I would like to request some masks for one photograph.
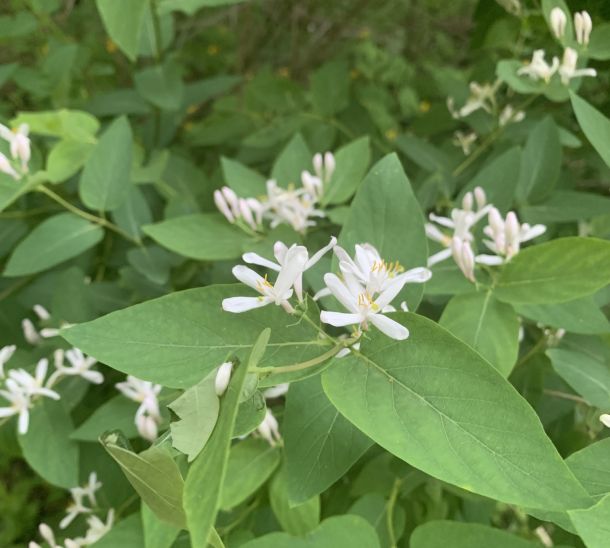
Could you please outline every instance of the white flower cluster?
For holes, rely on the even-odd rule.
[[[50,338],[58,336],[61,328],[70,324],[63,323],[58,327],[50,327],[49,325],[52,321],[50,313],[41,304],[35,304],[33,310],[40,321],[47,326],[38,330],[32,321],[28,318],[22,319],[22,328],[24,339],[30,344],[35,346],[41,344],[44,339]]]
[[[97,506],[95,493],[102,487],[102,483],[98,481],[96,473],[92,472],[89,477],[86,485],[69,489],[73,500],[68,507],[66,515],[59,525],[60,529],[65,529],[80,515],[88,515],[87,520],[88,528],[84,537],[79,537],[72,539],[66,538],[63,542],[63,546],[57,543],[52,529],[45,523],[40,524],[39,532],[44,541],[52,548],[80,548],[94,544],[110,531],[114,522],[114,509],[109,510],[105,522],[92,513]],[[31,541],[27,548],[41,548],[41,544]]]
[[[27,433],[29,425],[29,413],[36,400],[41,397],[47,397],[58,401],[61,397],[53,388],[63,376],[79,376],[90,382],[98,384],[104,381],[102,374],[90,368],[97,362],[93,358],[87,357],[78,349],[74,348],[65,352],[65,356],[70,363],[70,367],[64,364],[64,351],[58,350],[55,354],[55,371],[46,379],[49,365],[47,358],[39,359],[33,375],[24,369],[11,369],[6,376],[3,368],[5,364],[12,356],[16,348],[13,344],[0,349],[0,379],[4,379],[4,389],[0,389],[0,395],[11,404],[0,408],[0,418],[18,416],[18,432],[23,435]]]
[[[269,220],[271,229],[281,224],[288,224],[297,232],[303,233],[310,227],[316,224],[314,218],[325,217],[324,212],[316,207],[323,196],[325,187],[330,181],[335,168],[335,159],[331,152],[327,152],[323,155],[319,153],[314,156],[313,160],[314,174],[304,170],[301,175],[302,187],[296,188],[291,184],[286,188],[280,187],[275,180],[268,180],[266,184],[267,194],[260,199],[251,197],[247,198],[241,198],[231,189],[226,186],[214,192],[214,200],[217,207],[230,223],[240,225],[256,231],[261,230],[263,219]]]
[[[518,70],[518,75],[525,75],[534,80],[542,80],[547,84],[555,74],[559,75],[563,85],[568,85],[572,79],[582,77],[594,77],[598,75],[593,68],[577,68],[578,60],[578,52],[570,47],[565,47],[561,63],[557,57],[553,57],[550,64],[545,60],[546,52],[541,49],[534,51],[530,63]],[[574,14],[574,28],[578,45],[585,48],[588,46],[593,25],[590,15],[585,11]],[[561,8],[555,6],[550,13],[550,23],[553,34],[559,39],[565,36],[567,21],[567,16]]]
[[[9,143],[11,160],[4,154],[0,152],[0,172],[7,174],[17,180],[21,179],[28,171],[28,165],[31,155],[30,140],[28,136],[29,132],[29,128],[27,124],[22,124],[17,128],[12,130],[0,123],[0,137]]]
[[[445,248],[429,257],[428,267],[452,257],[467,279],[475,283],[475,264],[499,265],[508,261],[519,252],[522,243],[538,237],[546,231],[546,226],[539,224],[532,226],[526,223],[520,224],[515,213],[511,211],[503,218],[497,208],[487,202],[484,190],[480,187],[476,187],[473,192],[467,192],[462,201],[462,208],[453,208],[449,218],[430,214],[431,223],[426,223],[426,233],[429,238],[439,243]],[[484,245],[495,255],[481,254],[476,256],[473,250],[474,236],[472,231],[477,223],[487,215],[488,224],[482,231],[488,239],[483,240]],[[453,231],[449,235],[440,229],[447,228]]]
[[[371,323],[388,336],[400,340],[407,338],[409,333],[406,328],[382,313],[396,310],[390,304],[400,292],[406,283],[423,283],[431,277],[428,268],[416,268],[406,271],[398,262],[390,263],[381,258],[377,250],[370,244],[356,245],[356,256],[353,260],[346,251],[337,245],[334,236],[328,245],[309,258],[309,251],[303,246],[294,245],[289,248],[280,241],[273,246],[278,264],[252,253],[246,253],[243,257],[244,261],[270,268],[279,273],[274,284],[251,269],[242,265],[234,266],[233,273],[238,280],[259,292],[260,297],[234,297],[225,299],[222,304],[224,310],[239,313],[265,306],[272,303],[281,306],[291,314],[295,310],[289,301],[295,292],[300,303],[303,299],[302,274],[332,248],[338,258],[341,277],[331,273],[324,274],[326,289],[318,293],[316,297],[333,294],[348,312],[321,311],[320,321],[336,326],[357,325],[366,331]]]
[[[134,420],[139,434],[142,438],[152,442],[157,438],[159,425],[162,421],[159,408],[158,395],[162,389],[161,385],[142,380],[128,374],[126,381],[118,383],[115,386],[121,393],[131,400],[140,404],[136,412]]]

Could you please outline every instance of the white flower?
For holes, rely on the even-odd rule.
[[[10,161],[5,154],[0,152],[0,172],[4,173],[12,177],[16,180],[19,180],[21,177],[13,167]]]
[[[478,263],[490,265],[498,265],[510,260],[515,255],[519,252],[522,243],[538,237],[546,231],[546,226],[540,224],[531,226],[527,223],[520,224],[514,212],[509,212],[504,220],[496,208],[492,208],[489,212],[488,221],[489,225],[484,228],[484,233],[490,240],[484,240],[484,244],[496,255],[487,255],[483,254],[476,257]]]
[[[336,166],[334,155],[330,151],[323,154],[319,153],[314,155],[313,160],[314,171],[315,175],[307,171],[301,172],[301,179],[304,189],[318,201],[323,195],[324,187],[330,182]]]
[[[253,198],[239,198],[231,188],[226,186],[214,192],[214,201],[217,207],[227,219],[232,224],[241,219],[246,222],[247,225],[254,230],[258,230],[262,222],[263,206],[259,201]]]
[[[525,75],[534,80],[543,80],[547,83],[551,80],[552,76],[556,73],[559,67],[559,60],[557,57],[553,57],[551,65],[548,64],[545,60],[545,51],[540,49],[533,52],[532,58],[529,64],[521,68],[517,72],[518,75]]]
[[[302,246],[294,246],[287,249],[281,263],[281,267],[275,283],[271,284],[267,279],[262,277],[250,268],[240,265],[235,266],[232,271],[237,279],[260,293],[260,297],[235,297],[224,299],[221,306],[225,311],[239,313],[258,308],[273,303],[281,306],[288,312],[292,313],[294,310],[288,301],[293,293],[293,286],[305,269],[308,259],[308,251]]]
[[[82,514],[91,513],[93,508],[86,507],[83,500],[85,495],[81,487],[77,487],[70,489],[72,500],[66,511],[66,515],[59,524],[60,529],[66,529],[75,518]]]
[[[407,281],[407,277],[403,275],[396,278],[386,286],[376,299],[349,274],[345,275],[345,282],[341,281],[335,274],[328,273],[323,277],[327,287],[342,305],[347,309],[349,313],[326,311],[322,311],[320,317],[321,322],[339,327],[350,325],[358,325],[366,331],[371,323],[389,337],[399,340],[404,340],[410,335],[406,327],[391,319],[381,313],[391,302],[401,290]]]
[[[498,122],[500,127],[503,127],[510,123],[516,123],[522,121],[525,117],[525,113],[522,111],[515,111],[512,105],[506,105],[501,112],[499,116]]]
[[[215,381],[215,391],[217,396],[222,396],[226,390],[228,386],[231,376],[233,366],[233,362],[225,362],[219,366],[216,374]]]
[[[564,11],[560,7],[556,7],[551,10],[550,15],[550,23],[553,34],[559,39],[564,36],[567,21],[567,17]]]
[[[56,392],[45,386],[45,379],[48,368],[48,360],[45,358],[39,360],[35,369],[35,373],[33,376],[27,371],[23,369],[13,369],[8,372],[9,380],[5,383],[8,387],[10,379],[18,384],[25,395],[29,397],[36,396],[42,396],[54,399],[59,401],[60,397]]]
[[[477,110],[482,109],[489,113],[492,112],[496,104],[495,95],[500,84],[499,80],[493,84],[480,84],[474,81],[469,83],[470,95],[463,107],[458,110],[455,109],[453,97],[447,98],[447,106],[453,117],[457,119],[466,117]]]
[[[269,219],[271,228],[274,228],[281,224],[289,224],[297,232],[304,233],[306,229],[317,224],[310,218],[315,217],[325,217],[324,212],[316,208],[317,197],[311,194],[304,188],[296,189],[292,186],[286,189],[279,187],[274,179],[267,181],[267,195],[266,200],[263,204],[264,208],[264,216]]]
[[[456,263],[466,278],[474,283],[476,281],[474,274],[475,259],[470,242],[467,240],[463,240],[457,237],[453,237],[451,244],[451,253]]]
[[[423,283],[429,280],[431,273],[427,268],[416,268],[405,271],[398,261],[394,262],[388,262],[382,259],[377,249],[370,244],[356,244],[355,249],[355,260],[342,248],[336,245],[334,251],[339,260],[339,266],[343,274],[346,284],[352,286],[356,294],[363,291],[371,295],[382,292],[398,283],[401,289],[407,283]],[[354,286],[352,279],[364,287]]]
[[[75,542],[80,546],[88,546],[95,543],[108,533],[112,528],[114,521],[114,510],[110,509],[108,512],[105,523],[98,517],[94,515],[89,516],[87,519],[88,529],[83,539],[83,537],[75,539]],[[66,548],[70,548],[67,545]]]
[[[574,25],[575,29],[576,37],[578,44],[586,46],[589,44],[590,35],[592,30],[592,21],[590,15],[586,10],[581,12],[576,12],[574,16]]]
[[[275,446],[281,439],[278,422],[272,413],[270,409],[267,408],[265,416],[261,424],[257,427],[256,432],[272,446]]]
[[[46,321],[50,320],[51,316],[47,309],[41,305],[37,304],[33,306],[33,310],[40,320],[45,321]]]
[[[5,375],[4,370],[4,366],[8,360],[12,357],[16,349],[15,345],[4,346],[4,347],[0,349],[0,378],[4,378]]]
[[[41,341],[41,337],[31,320],[27,318],[23,319],[21,324],[24,338],[28,343],[32,345],[38,345]]]
[[[243,255],[242,259],[247,263],[266,267],[279,273],[286,264],[286,260],[289,251],[297,247],[304,249],[308,257],[302,271],[295,280],[293,286],[299,302],[303,301],[302,286],[302,274],[317,263],[328,251],[335,247],[337,239],[333,236],[330,240],[329,244],[319,250],[310,258],[308,250],[304,247],[293,244],[289,249],[284,243],[279,241],[274,244],[274,256],[278,262],[275,263],[255,253],[250,252]]]
[[[477,138],[477,133],[472,132],[465,134],[461,131],[455,131],[454,134],[453,144],[461,147],[464,154],[469,155],[472,149],[472,145],[476,142]]]
[[[597,76],[596,70],[591,68],[585,68],[579,69],[577,68],[578,56],[577,52],[573,49],[568,47],[569,48],[565,48],[561,66],[559,68],[559,73],[561,77],[561,80],[564,85],[568,85],[571,79],[588,76],[593,77]]]
[[[27,433],[29,422],[29,409],[32,404],[31,399],[14,380],[8,379],[6,385],[7,390],[0,390],[0,395],[10,403],[10,407],[0,407],[0,418],[11,417],[9,416],[18,415],[18,432],[23,435]]]
[[[445,234],[434,224],[426,222],[425,229],[427,237],[439,243],[446,248],[429,257],[427,264],[428,268],[452,256],[451,244],[454,237],[462,241],[472,242],[474,238],[471,232],[472,228],[486,215],[491,208],[491,204],[487,204],[487,199],[484,190],[480,187],[476,187],[474,191],[465,193],[462,202],[462,208],[454,208],[450,214],[450,218],[429,214],[430,220],[442,227],[451,229],[453,234]],[[476,210],[473,208],[476,202]]]
[[[278,398],[284,395],[288,392],[289,387],[289,383],[284,383],[268,388],[263,392],[263,396],[267,399],[273,399]]]
[[[0,124],[0,137],[6,140],[10,143],[10,150],[12,158],[20,161],[21,171],[25,173],[28,171],[28,164],[31,155],[30,140],[28,136],[29,132],[29,126],[26,124],[22,124],[14,130],[10,130],[7,126]]]
[[[163,386],[145,381],[129,375],[126,381],[116,384],[116,388],[128,398],[140,404],[135,416],[135,423],[141,437],[150,441],[156,439],[158,431],[158,426],[161,422],[161,417],[157,397]]]
[[[63,376],[79,376],[88,381],[95,384],[101,384],[104,379],[103,374],[90,368],[97,363],[97,360],[91,357],[86,357],[80,349],[73,348],[65,352],[60,349],[56,350],[54,354],[54,359],[55,371],[48,380],[48,386],[53,386],[57,380]],[[66,367],[64,363],[64,355],[70,363],[70,367]]]
[[[602,414],[599,418],[600,422],[602,422],[602,424],[608,428],[610,428],[610,414]]]

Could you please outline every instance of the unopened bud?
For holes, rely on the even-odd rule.
[[[477,186],[474,190],[474,195],[477,206],[478,209],[482,209],[487,203],[486,193],[485,192],[483,188],[479,186]]]
[[[215,391],[218,397],[223,395],[227,388],[230,380],[233,366],[233,362],[225,362],[219,366],[216,376],[215,381]]]
[[[462,209],[466,211],[472,211],[473,203],[474,202],[473,198],[473,194],[471,192],[467,192],[464,196],[462,202]]]
[[[229,207],[225,199],[223,194],[219,189],[214,192],[214,201],[216,206],[219,210],[231,224],[235,222],[235,217]]]
[[[564,36],[567,21],[567,17],[564,11],[560,7],[556,7],[551,10],[550,15],[550,23],[553,34],[559,39]]]
[[[22,329],[25,340],[30,344],[35,345],[39,344],[41,338],[34,325],[28,318],[22,320]]]
[[[592,28],[592,21],[590,16],[586,10],[581,12],[577,12],[574,16],[574,24],[576,35],[577,42],[581,45],[588,45]]]
[[[44,321],[50,319],[50,314],[42,305],[36,304],[33,308],[34,311],[40,320]]]
[[[326,152],[324,156],[324,180],[328,183],[332,177],[336,167],[336,163],[334,155],[330,152]]]
[[[324,170],[323,159],[322,154],[318,153],[316,153],[313,158],[313,162],[314,170],[317,176],[321,179],[323,178],[323,168]]]
[[[602,414],[599,418],[600,422],[602,422],[602,424],[608,428],[610,428],[610,414]]]

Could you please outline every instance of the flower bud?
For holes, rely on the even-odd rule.
[[[270,409],[267,409],[265,416],[261,424],[257,427],[257,431],[260,436],[264,439],[273,447],[281,438],[279,431],[279,426],[277,421],[273,415]]]
[[[482,209],[487,203],[486,194],[483,188],[479,186],[477,186],[474,190],[474,195],[477,206],[478,209]]]
[[[592,28],[592,21],[590,15],[585,11],[575,13],[574,18],[574,24],[576,35],[577,42],[581,45],[588,45]]]
[[[599,417],[600,423],[601,421],[603,425],[609,428],[610,428],[610,414],[603,414]]]
[[[330,152],[326,152],[324,156],[324,171],[325,169],[324,178],[325,182],[328,183],[332,177],[336,167],[336,163],[334,155]]]
[[[462,209],[466,211],[472,211],[473,203],[473,196],[472,192],[467,192],[464,196],[462,202]]]
[[[218,397],[223,395],[227,388],[230,380],[233,366],[233,362],[225,362],[219,366],[216,376],[215,381],[215,391]]]
[[[17,181],[20,177],[19,175],[12,166],[8,158],[4,154],[0,152],[0,172],[10,175],[12,177]]]
[[[34,325],[28,318],[22,320],[22,329],[25,340],[30,344],[33,345],[39,344],[41,338]]]
[[[551,10],[550,15],[550,24],[554,35],[559,39],[564,36],[567,21],[567,17],[564,11],[560,7],[556,7]]]
[[[323,159],[322,154],[318,153],[316,153],[313,158],[313,162],[314,170],[317,176],[321,179],[323,178],[323,168],[324,170]]]
[[[214,201],[216,206],[219,210],[231,224],[235,222],[235,218],[228,205],[224,197],[223,193],[219,190],[214,190]]]
[[[50,319],[50,314],[42,305],[36,304],[33,308],[34,311],[40,320],[45,321]]]

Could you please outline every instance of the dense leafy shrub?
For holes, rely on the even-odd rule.
[[[605,3],[555,0],[328,2],[197,0],[9,0],[0,7],[0,260],[0,546],[238,547],[503,547],[565,546],[599,548],[610,546],[610,330],[607,315],[610,298],[610,132],[609,107],[610,11]]]

